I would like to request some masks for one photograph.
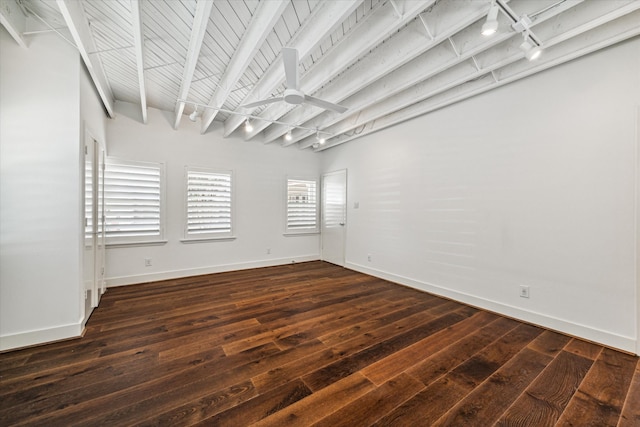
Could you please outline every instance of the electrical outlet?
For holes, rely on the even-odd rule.
[[[146,258],[144,259],[145,267],[149,267],[152,266],[152,259],[150,258]]]
[[[370,262],[372,261],[372,257],[371,254],[368,254],[367,257],[367,261]]]
[[[267,248],[266,251],[267,254],[271,254],[271,249],[269,248]]]
[[[520,297],[525,298],[529,298],[530,296],[529,290],[529,286],[524,285],[520,285]]]

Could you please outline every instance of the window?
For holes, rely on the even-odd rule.
[[[233,238],[232,215],[233,208],[232,185],[232,171],[217,171],[191,167],[186,167],[186,207],[185,240],[203,240]]]
[[[313,233],[318,232],[318,213],[317,180],[311,180],[295,179],[287,178],[287,185],[286,225],[286,233]]]
[[[164,203],[163,186],[164,164],[139,162],[108,159],[106,163],[104,188],[105,208],[105,230],[108,244],[161,242],[163,238],[164,227],[163,208]]]

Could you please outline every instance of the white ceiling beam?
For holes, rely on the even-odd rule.
[[[368,108],[361,111],[359,115],[353,115],[339,124],[344,128],[355,129],[393,112],[403,109],[407,106],[438,95],[451,89],[482,77],[501,67],[522,59],[522,53],[519,52],[518,47],[521,41],[515,38],[515,43],[512,43],[512,55],[508,58],[502,58],[499,63],[490,68],[477,69],[472,60],[467,60],[447,68],[446,73],[438,73],[433,77],[423,81],[409,90],[403,91],[387,99],[383,102],[377,103]],[[306,146],[314,142],[312,138],[307,138]],[[335,127],[329,127],[325,131],[333,133]]]
[[[338,115],[325,112],[308,117],[300,117],[298,123],[305,123],[305,127],[323,129],[356,114],[360,111],[439,73],[465,61],[515,36],[506,18],[502,18],[499,32],[488,38],[478,36],[489,6],[479,10],[462,9],[458,11],[445,7],[445,3],[439,3],[429,13],[421,14],[423,24],[446,29],[458,22],[469,25],[455,34],[451,31],[442,31],[434,36],[436,46],[390,73],[386,74],[367,87],[346,99],[339,101],[349,109],[344,115]],[[570,8],[580,4],[583,0],[570,0],[553,9],[554,14],[548,14],[536,20],[536,25]],[[311,131],[293,131],[291,141],[283,143],[285,147],[312,135]],[[282,135],[274,132],[279,128],[271,126],[265,134],[265,143]],[[536,8],[544,7],[544,3],[537,3]],[[524,9],[516,2],[516,7],[520,10]],[[453,45],[464,48],[454,50]],[[284,122],[293,119],[285,116]],[[525,13],[530,12],[524,8]]]
[[[364,0],[343,0],[339,1],[324,2],[313,11],[312,16],[308,17],[286,46],[297,48],[301,61],[310,54],[315,47],[324,39],[335,31],[353,12]],[[285,77],[281,59],[279,54],[257,83],[242,101],[241,105],[248,104],[270,96],[284,81]],[[224,137],[228,136],[243,123],[244,117],[237,115],[231,115],[224,123]]]
[[[350,117],[339,117],[324,115],[310,122],[305,123],[305,127],[322,129],[332,134],[337,135],[360,127],[366,122],[404,107],[409,102],[417,102],[436,93],[430,80],[434,76],[471,59],[479,66],[481,72],[468,78],[476,78],[489,70],[494,70],[521,58],[523,53],[517,48],[521,42],[520,36],[501,25],[499,33],[489,38],[479,37],[481,20],[454,36],[457,46],[466,46],[458,58],[458,52],[454,52],[448,43],[442,44],[402,67],[395,72],[380,79],[363,91],[347,99],[343,104],[350,108]],[[560,30],[556,20],[550,20],[561,13],[573,17],[563,26],[580,27],[580,32],[584,32],[603,19],[612,20],[636,7],[630,0],[618,2],[602,2],[596,7],[592,4],[576,0],[570,0],[540,16],[534,23],[537,33],[542,34],[544,40],[554,37],[566,37],[568,33],[559,34]],[[300,144],[303,149],[316,143],[310,132],[296,131],[288,145],[305,138]],[[449,88],[450,80],[443,80],[444,90]],[[515,56],[505,57],[504,52],[516,52]]]
[[[633,0],[609,0],[605,2],[587,2],[562,14],[563,19],[552,24],[546,24],[536,29],[536,35],[543,40],[543,47],[551,44],[556,44],[574,37],[594,28],[612,21],[640,9],[640,2]],[[538,24],[539,20],[535,20],[534,25]],[[554,12],[551,10],[546,13]]]
[[[26,29],[26,17],[16,0],[2,0],[0,4],[0,23],[4,26],[7,31],[18,44],[20,46],[24,48],[28,48],[23,36]]]
[[[221,107],[227,99],[233,88],[242,76],[248,66],[260,48],[289,3],[289,0],[271,0],[260,2],[251,21],[223,75],[220,80],[218,86],[208,104],[211,107]],[[204,134],[212,123],[218,111],[214,109],[207,109],[202,116],[202,124],[201,133]]]
[[[374,121],[369,121],[360,125],[361,131],[356,135],[349,135],[343,134],[329,141],[326,145],[319,147],[316,151],[321,151],[385,128],[458,102],[537,73],[636,36],[640,35],[640,10],[636,10],[616,19],[606,22],[600,20],[600,24],[594,27],[592,22],[585,23],[582,27],[585,31],[579,33],[577,28],[570,29],[575,35],[567,40],[564,33],[558,34],[555,38],[545,41],[545,55],[536,61],[517,60],[501,69],[496,73],[488,72],[481,78],[472,80],[419,102],[411,104],[379,118]],[[493,76],[497,76],[497,82]]]
[[[435,2],[435,0],[396,0],[397,7],[404,11],[403,18],[399,19],[396,15],[393,7],[388,1],[383,4],[366,16],[362,23],[345,35],[333,48],[319,59],[300,80],[300,90],[306,94],[312,94],[359,59],[412,20],[421,12]],[[277,120],[293,107],[285,103],[276,103],[266,108],[260,115],[268,120]],[[271,122],[265,121],[260,122],[256,121],[254,125],[254,130],[246,135],[247,140],[253,137],[269,126]]]
[[[313,95],[316,97],[338,103],[348,98],[359,94],[367,96],[367,102],[374,102],[385,96],[384,92],[393,88],[377,85],[382,88],[382,93],[368,95],[369,90],[360,92],[366,87],[389,75],[429,50],[439,47],[441,43],[485,16],[489,9],[489,4],[470,0],[450,2],[442,2],[435,5],[426,18],[416,19],[407,25],[402,31],[395,34],[327,85]],[[304,123],[318,116],[335,118],[337,121],[341,115],[331,112],[324,112],[311,106],[304,105],[294,109],[285,115],[281,120],[288,123]],[[438,21],[444,30],[434,35],[432,40],[417,36],[424,28],[423,19],[433,22]],[[264,133],[264,143],[271,142],[284,135],[288,130],[286,126],[272,125]],[[350,109],[345,114],[350,115],[358,104],[342,103]],[[302,132],[296,132],[297,140],[301,137]],[[305,132],[305,137],[311,133]],[[296,141],[291,141],[288,146]],[[478,38],[476,33],[474,39]]]
[[[96,55],[91,55],[88,53],[97,51],[92,35],[91,30],[81,2],[73,0],[57,0],[57,4],[61,12],[83,60],[109,117],[114,118],[113,99],[113,95],[100,60]]]
[[[196,5],[196,9],[192,26],[188,49],[186,57],[186,62],[184,66],[180,89],[178,93],[178,99],[188,99],[188,96],[204,38],[213,6],[213,0],[199,0]],[[178,102],[175,109],[174,129],[178,129],[184,110],[185,104],[182,102]]]
[[[403,13],[402,12],[399,8],[395,1],[396,0],[389,0],[394,9],[394,11],[398,17],[398,18],[402,18],[403,17]]]
[[[595,51],[640,34],[640,2],[633,0],[629,0],[625,6],[609,11],[596,14],[593,9],[576,10],[570,25],[564,25],[558,26],[556,22],[550,22],[543,28],[537,28],[536,32],[542,34],[544,42],[544,61],[516,61],[506,64],[496,71],[496,75],[499,81],[513,81],[512,79],[525,73],[529,75],[542,69],[546,69],[550,65],[556,65]],[[613,1],[607,2],[597,2],[612,5]],[[576,18],[584,21],[580,23],[576,22]],[[594,44],[593,49],[590,45],[589,40]]]
[[[506,46],[502,44],[484,52],[469,51],[463,57],[465,61],[475,54],[481,68],[480,72],[470,74],[467,79],[454,80],[448,79],[446,75],[425,80],[420,83],[414,83],[411,88],[395,91],[394,95],[360,110],[358,114],[350,117],[335,125],[322,129],[331,134],[338,135],[362,127],[365,123],[376,120],[408,106],[438,94],[455,86],[477,78],[487,71],[493,71],[520,60],[523,54],[518,48],[521,40],[517,34]],[[554,16],[547,14],[544,20],[540,19],[536,21],[536,32],[544,42],[544,47],[550,47],[639,9],[640,3],[630,0],[592,3],[586,2],[580,4],[563,14],[563,25],[558,25],[557,20],[548,20]],[[309,135],[304,142],[300,142],[301,148],[306,148],[314,144],[316,140]],[[422,72],[429,77],[434,75],[427,64],[423,64]],[[388,79],[402,79],[411,80],[410,76],[388,76]],[[379,83],[394,86],[392,82],[381,79]],[[376,91],[372,88],[366,93],[376,95]],[[504,52],[516,52],[506,58]],[[500,72],[495,72],[498,80],[502,79]],[[437,65],[434,58],[433,65]],[[307,128],[313,124],[306,124]],[[560,14],[560,9],[555,12]],[[523,63],[528,64],[528,60]]]
[[[143,27],[141,17],[141,9],[140,0],[131,0],[132,19],[134,40],[134,48],[136,59],[136,63],[140,96],[140,103],[143,123],[147,124],[147,108],[145,84],[144,71],[144,54],[143,31]]]

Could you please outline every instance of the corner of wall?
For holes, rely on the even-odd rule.
[[[107,287],[114,287],[128,285],[145,283],[194,276],[250,269],[283,265],[303,262],[316,261],[320,259],[319,254],[310,254],[285,258],[265,260],[250,261],[246,262],[205,267],[158,272],[154,273],[133,275],[117,277],[112,277],[107,279]]]
[[[567,334],[585,339],[628,352],[637,354],[638,341],[632,337],[622,336],[609,331],[604,331],[588,326],[578,324],[569,320],[554,317],[472,295],[418,280],[348,262],[344,267],[376,277],[459,302],[475,307],[493,312],[529,323]]]
[[[43,329],[22,332],[9,335],[0,336],[0,352],[12,350],[64,340],[78,338],[83,335],[84,325],[81,320],[77,323],[64,325]]]

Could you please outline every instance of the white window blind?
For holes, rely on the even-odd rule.
[[[317,181],[313,180],[293,179],[289,178],[287,181],[286,232],[317,232],[318,226]]]
[[[190,167],[186,167],[186,210],[185,239],[199,239],[231,237],[233,232],[232,225],[232,171],[216,171]]]
[[[93,163],[90,161],[85,161],[85,197],[84,201],[85,205],[85,245],[92,245],[93,221]]]
[[[89,161],[85,161],[85,197],[84,201],[85,205],[85,244],[90,246],[93,232],[94,232],[93,217],[93,198],[94,192],[93,169],[93,162]],[[101,182],[103,182],[104,172],[100,166],[98,169],[98,178],[95,184],[98,186],[97,207],[97,230],[95,230],[98,234],[102,234],[102,220],[101,222],[103,202]]]
[[[163,237],[163,164],[126,161],[110,159],[106,164],[104,189],[105,207],[105,227],[107,243],[119,243],[160,241]]]

